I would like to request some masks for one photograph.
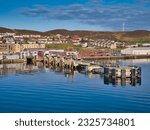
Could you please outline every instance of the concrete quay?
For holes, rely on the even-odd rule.
[[[74,59],[71,57],[62,57],[47,55],[46,55],[42,58],[37,58],[37,56],[28,56],[23,59],[4,59],[0,60],[0,64],[15,63],[22,63],[24,62],[28,64],[32,64],[38,62],[36,61],[40,62],[39,61],[48,66],[58,67],[60,68],[74,70],[79,70],[81,72],[90,72],[100,74],[104,74],[106,76],[110,77],[123,78],[136,77],[140,77],[141,75],[141,69],[140,67],[132,66],[133,67],[129,66],[122,67],[120,66],[116,66],[108,65],[110,66],[104,65],[97,63],[89,62],[91,61],[82,59],[80,60]]]

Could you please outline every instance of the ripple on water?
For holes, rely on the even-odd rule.
[[[149,71],[150,67],[146,66],[143,70],[142,74],[145,78],[141,86],[137,86],[133,87],[129,86],[123,87],[114,87],[110,85],[104,85],[103,79],[99,77],[91,78],[85,75],[77,73],[73,78],[69,78],[65,77],[63,73],[58,73],[51,71],[44,71],[42,70],[30,73],[25,73],[13,74],[1,77],[0,76],[0,81],[1,85],[0,86],[0,112],[150,112],[150,88],[148,87],[149,79],[145,77],[150,77],[150,74],[144,71]]]

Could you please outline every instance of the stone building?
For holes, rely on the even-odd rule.
[[[8,54],[19,53],[23,51],[24,49],[35,48],[45,48],[45,44],[0,44],[0,54]]]

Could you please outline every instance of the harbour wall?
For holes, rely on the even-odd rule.
[[[89,59],[89,61],[94,60],[111,60],[124,59],[122,60],[131,59],[141,59],[150,58],[150,55],[126,55],[122,56],[101,56],[87,57],[83,57],[80,59],[88,61]],[[20,58],[14,59],[4,59],[0,58],[0,64],[11,63],[21,63],[26,62],[26,59],[18,59]],[[43,60],[40,59],[35,59],[34,57],[34,62],[39,62]]]
[[[127,59],[141,59],[150,58],[150,55],[124,55],[122,56],[100,56],[88,57],[84,57],[81,59],[86,60],[111,60],[122,59],[126,60]]]

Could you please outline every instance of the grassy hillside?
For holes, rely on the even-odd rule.
[[[77,30],[72,31],[68,30],[62,29],[51,30],[46,32],[42,32],[33,30],[15,29],[11,29],[2,27],[0,27],[0,33],[10,32],[14,32],[18,34],[30,34],[47,35],[54,35],[59,34],[63,35],[76,36],[85,37],[93,39],[108,39],[120,41],[131,42],[140,42],[144,43],[146,42],[150,42],[150,31],[142,30],[131,31],[121,32],[116,32],[100,31],[93,31]]]
[[[0,33],[4,33],[9,32],[7,33],[12,33],[15,32],[11,29],[3,27],[0,27]]]
[[[119,41],[132,42],[145,43],[150,42],[150,31],[142,30],[135,30],[137,31],[123,32],[118,33],[120,32],[116,33],[114,33],[115,36]]]
[[[46,32],[45,32],[47,35],[54,34],[69,35],[72,36],[77,35],[82,37],[86,37],[94,39],[108,39],[120,41],[131,42],[139,42],[141,43],[150,42],[150,31],[142,30],[131,31],[123,32],[106,32],[100,31],[102,32],[98,31],[76,31],[60,30],[54,30]]]

